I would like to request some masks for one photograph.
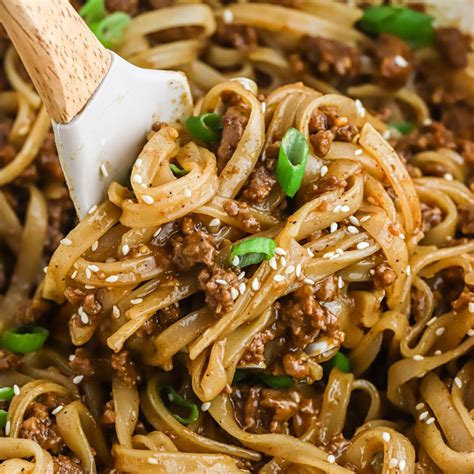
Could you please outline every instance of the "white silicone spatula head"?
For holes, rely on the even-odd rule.
[[[67,0],[0,0],[0,17],[52,119],[59,156],[69,189],[79,217],[83,217],[92,207],[104,199],[109,184],[113,181],[124,182],[129,173],[132,164],[144,143],[148,132],[154,122],[176,123],[184,120],[192,112],[192,101],[186,77],[180,72],[148,70],[135,67],[103,47]]]

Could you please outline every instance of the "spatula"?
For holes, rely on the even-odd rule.
[[[80,218],[104,199],[110,181],[125,182],[133,162],[145,141],[147,133],[154,122],[176,123],[182,121],[192,113],[192,101],[186,77],[181,72],[149,70],[137,68],[103,47],[67,0],[0,0],[0,18],[51,117],[59,156],[73,202]]]

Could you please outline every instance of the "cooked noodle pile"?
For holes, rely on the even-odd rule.
[[[4,436],[0,440],[0,473],[188,472],[331,473],[474,473],[474,218],[472,118],[473,73],[468,64],[454,65],[433,47],[414,51],[394,36],[368,37],[353,26],[363,11],[329,0],[314,1],[231,4],[182,2],[139,13],[132,19],[119,52],[131,62],[145,67],[181,69],[188,73],[196,100],[193,122],[154,125],[126,183],[111,183],[107,200],[93,207],[73,228],[73,212],[52,147],[49,119],[10,45],[4,56],[4,71],[10,87],[0,93],[4,146],[0,151],[0,306],[2,343],[0,354],[0,415],[4,416]],[[297,167],[306,159],[299,182]]]

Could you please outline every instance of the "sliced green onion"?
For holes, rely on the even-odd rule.
[[[14,389],[11,387],[1,387],[0,390],[0,400],[3,401],[8,401],[12,399],[14,395]]]
[[[127,14],[123,12],[114,12],[98,22],[89,24],[90,28],[102,44],[108,49],[112,49],[120,45],[123,40],[125,30],[132,18]]]
[[[269,238],[263,237],[256,237],[254,238],[250,238],[238,243],[232,245],[229,260],[232,265],[243,267],[262,262],[264,260],[268,260],[274,256],[276,247],[275,241]],[[238,265],[236,265],[235,257],[238,257]]]
[[[333,358],[328,361],[328,365],[332,368],[336,368],[343,372],[347,373],[351,371],[350,362],[348,358],[343,353],[339,352],[337,352]]]
[[[184,398],[170,386],[163,386],[162,390],[166,392],[168,400],[172,403],[182,408],[185,408],[189,410],[189,417],[184,418],[177,414],[172,413],[175,418],[181,423],[186,425],[196,421],[199,416],[199,409],[197,404],[188,401]]]
[[[0,428],[5,428],[6,425],[8,412],[2,409],[0,409]]]
[[[79,11],[79,15],[83,18],[88,25],[101,21],[106,15],[105,4],[105,0],[86,0],[86,2]]]
[[[5,348],[12,352],[16,353],[25,354],[39,350],[43,345],[49,334],[48,330],[42,327],[29,325],[25,325],[14,329],[8,330],[4,332],[0,342],[1,347]]]
[[[172,172],[176,177],[180,177],[185,175],[189,172],[185,170],[176,165],[171,163],[169,166]]]
[[[241,382],[248,379],[250,376],[251,375],[247,369],[236,369],[232,383],[234,384],[237,383]]]
[[[276,170],[277,179],[282,189],[286,195],[292,198],[297,192],[301,186],[303,180],[308,154],[308,144],[303,134],[294,128],[289,128],[285,134],[282,140],[279,153]]]
[[[197,116],[191,117],[186,120],[185,124],[190,134],[195,138],[203,142],[217,142],[220,138],[220,131],[223,127],[221,116],[216,113],[207,113]]]
[[[361,30],[370,35],[376,35],[382,33],[389,33],[399,37],[406,41],[414,48],[419,48],[431,45],[434,41],[433,17],[424,13],[416,11],[410,8],[391,6],[372,6],[364,10],[363,16],[358,25]]]
[[[260,377],[263,383],[269,387],[274,388],[289,388],[293,383],[292,377],[285,375],[272,375],[262,374]]]
[[[414,130],[415,126],[414,123],[406,121],[402,121],[404,122],[390,122],[389,125],[391,128],[395,128],[397,130],[403,135],[407,135]]]

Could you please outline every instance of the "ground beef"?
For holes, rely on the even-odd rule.
[[[375,80],[384,87],[391,88],[399,88],[404,86],[409,76],[413,70],[411,49],[403,40],[396,36],[382,32],[374,42],[374,47],[371,51],[377,64],[378,70],[375,76]]]
[[[336,456],[338,459],[343,453],[343,452],[347,450],[351,444],[351,441],[345,439],[343,434],[339,433],[331,438],[327,446],[325,446],[325,451]]]
[[[141,379],[140,375],[137,368],[136,364],[132,358],[130,352],[127,350],[123,350],[118,353],[112,354],[111,359],[111,365],[119,379],[127,386],[132,387],[138,383]]]
[[[338,294],[338,278],[334,275],[326,278],[315,284],[315,288],[314,295],[317,300],[326,302],[333,301],[337,298]]]
[[[106,0],[105,2],[106,10],[110,12],[122,11],[133,15],[137,11],[139,0]]]
[[[62,195],[56,199],[50,199],[47,201],[48,219],[48,226],[45,247],[46,252],[51,255],[58,246],[61,240],[69,230],[69,229],[73,227],[76,221],[75,210],[67,189],[64,185]]]
[[[258,204],[262,204],[269,195],[273,187],[276,183],[276,179],[274,175],[269,172],[264,166],[258,166],[251,174],[243,190],[243,197],[249,202]]]
[[[272,324],[271,326],[260,332],[255,335],[250,344],[244,353],[238,365],[258,365],[265,362],[264,352],[265,346],[269,341],[274,340],[277,334],[277,330],[275,324]]]
[[[258,221],[253,217],[250,211],[248,204],[245,202],[228,201],[223,206],[225,210],[229,216],[236,217],[242,224],[245,229],[249,231],[258,232],[260,228]]]
[[[174,303],[164,308],[158,312],[158,322],[161,329],[163,329],[169,326],[176,321],[182,317],[182,314],[178,303]]]
[[[20,366],[22,363],[22,357],[11,352],[6,349],[0,349],[0,371],[13,370]]]
[[[459,312],[466,308],[469,304],[470,303],[474,303],[474,292],[468,291],[470,290],[465,289],[459,296],[456,300],[452,301],[451,305],[452,307],[455,311],[455,313]]]
[[[373,278],[375,287],[383,289],[388,287],[395,281],[396,277],[396,273],[387,262],[382,262],[375,267],[375,272]]]
[[[206,233],[200,230],[184,237],[178,235],[171,240],[172,248],[172,259],[173,263],[179,270],[186,271],[192,268],[195,264],[202,263],[206,265],[211,265],[215,255],[216,249],[213,237]]]
[[[206,303],[218,316],[229,312],[233,308],[234,300],[232,293],[238,295],[237,289],[240,283],[235,273],[230,269],[224,269],[216,265],[201,271],[198,277],[199,282],[202,289],[205,293],[205,299]]]
[[[459,210],[461,231],[465,234],[470,235],[474,234],[474,204],[470,203],[466,203],[460,205],[458,209]]]
[[[329,151],[332,143],[334,139],[333,133],[329,130],[322,130],[310,135],[310,141],[317,156],[323,158]]]
[[[223,169],[233,154],[245,130],[249,117],[249,112],[247,108],[242,105],[230,105],[222,117],[223,128],[221,140],[217,152],[217,165],[219,173]]]
[[[100,303],[98,302],[94,293],[90,293],[85,296],[85,297],[83,301],[83,308],[85,312],[89,315],[97,315],[101,310],[102,312],[102,307]]]
[[[343,77],[354,77],[359,74],[360,66],[360,54],[356,47],[350,47],[338,41],[316,36],[304,36],[301,41],[300,46],[302,57],[314,68],[317,73],[325,78],[330,78],[336,75]]]
[[[226,47],[230,47],[242,50],[250,50],[255,48],[258,44],[257,30],[255,28],[245,25],[231,24],[227,24],[223,22],[218,22],[216,31],[213,38],[218,44]]]
[[[412,287],[411,294],[411,313],[416,321],[422,320],[420,319],[425,316],[428,304],[428,302],[425,296],[425,293],[421,291],[414,287]]]
[[[441,223],[443,219],[443,214],[440,208],[436,206],[430,206],[424,203],[421,203],[422,219],[422,231],[426,232]]]
[[[451,66],[455,68],[465,68],[468,63],[468,55],[470,47],[470,41],[469,36],[462,33],[459,29],[452,27],[445,27],[436,29],[436,37],[437,47],[441,55],[447,62]]]
[[[64,441],[57,430],[57,426],[54,417],[50,415],[48,407],[42,403],[35,401],[31,403],[26,412],[24,421],[20,424],[19,437],[35,441],[43,448],[54,454],[59,454],[65,447]]]
[[[85,291],[82,290],[78,288],[68,287],[67,286],[64,292],[64,295],[68,302],[72,304],[72,305],[79,306],[82,302],[84,298],[86,295]]]
[[[334,175],[330,175],[323,178],[312,181],[308,187],[305,196],[306,201],[309,201],[327,192],[334,191],[339,189],[342,191],[347,185],[347,180],[341,179]]]
[[[203,31],[202,27],[197,25],[187,25],[183,26],[175,27],[159,31],[153,33],[148,36],[153,44],[159,44],[196,38],[202,35]]]
[[[310,373],[308,365],[308,359],[305,353],[302,350],[294,352],[289,352],[283,355],[282,362],[283,368],[286,374],[290,376],[298,379],[302,379],[308,377]]]
[[[101,420],[102,424],[106,426],[111,426],[115,425],[116,417],[115,409],[113,400],[109,400],[104,406],[103,413]]]
[[[53,457],[54,467],[54,474],[86,474],[79,459],[63,455],[56,456],[58,457]]]
[[[69,361],[69,365],[71,369],[74,373],[86,376],[90,376],[94,375],[96,367],[94,366],[96,365],[93,357],[91,353],[85,348],[81,347],[76,349],[74,353],[74,357]]]

